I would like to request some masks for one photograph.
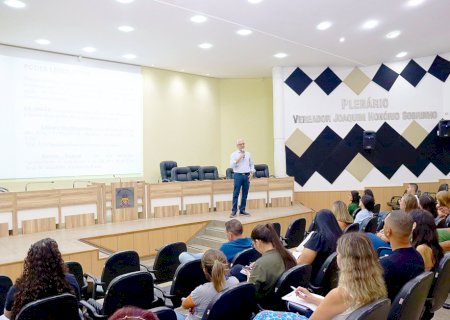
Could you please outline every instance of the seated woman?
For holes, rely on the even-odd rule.
[[[350,215],[353,216],[354,211],[359,208],[360,196],[358,191],[354,190],[352,190],[349,194],[348,198],[350,202],[348,206],[348,210]]]
[[[437,216],[437,211],[436,202],[434,198],[429,194],[427,193],[423,193],[419,198],[419,207],[431,213],[435,219]]]
[[[353,219],[351,215],[349,213],[348,209],[346,205],[343,201],[338,200],[333,203],[332,207],[332,211],[336,219],[338,224],[342,231],[344,231],[346,227],[353,223]]]
[[[443,251],[439,243],[436,227],[433,216],[429,212],[422,209],[416,209],[410,213],[414,221],[414,228],[412,234],[411,244],[421,255],[424,261],[425,271],[434,270],[439,263],[441,258],[443,257]]]
[[[314,320],[331,320],[344,319],[353,311],[360,307],[379,299],[387,297],[387,292],[383,276],[383,270],[369,240],[364,233],[356,232],[352,232],[344,235],[339,238],[337,246],[337,262],[339,269],[339,278],[338,287],[332,290],[322,299],[313,296],[307,289],[299,287],[296,290],[297,295],[306,301],[317,305],[317,308],[309,319]],[[262,311],[253,320],[284,319],[306,319],[305,317],[290,313],[267,311]]]
[[[435,220],[436,225],[439,227],[446,227],[447,218],[450,216],[450,191],[440,191],[436,194],[437,206],[437,216]]]
[[[201,259],[201,265],[206,278],[210,281],[195,288],[188,297],[183,299],[181,309],[177,309],[177,319],[201,319],[208,305],[214,296],[225,289],[239,283],[239,281],[234,277],[226,277],[228,270],[228,263],[226,257],[221,251],[214,249],[208,249],[203,255]]]
[[[22,276],[18,278],[14,286],[11,287],[6,297],[4,315],[10,319],[14,319],[24,305],[30,302],[40,299],[64,293],[71,293],[79,297],[80,295],[80,289],[74,276],[68,273],[57,244],[53,239],[47,238],[35,243],[31,246],[24,262],[23,272]]]
[[[327,209],[322,209],[315,215],[313,233],[304,245],[304,249],[297,259],[298,264],[312,264],[312,271],[311,280],[313,283],[322,265],[331,253],[335,252],[338,238],[342,235],[342,231],[338,224],[336,219],[331,211]]]
[[[255,261],[251,270],[243,269],[247,273],[248,281],[255,285],[257,302],[264,306],[270,303],[270,297],[278,279],[285,271],[295,266],[296,266],[296,261],[290,252],[285,249],[271,223],[268,224],[258,225],[252,230],[251,237],[255,249],[263,255]]]

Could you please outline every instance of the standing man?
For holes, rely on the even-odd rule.
[[[238,205],[238,199],[241,187],[242,189],[241,203],[239,208],[240,214],[246,216],[251,215],[245,211],[246,206],[246,202],[250,184],[250,179],[255,171],[254,165],[253,161],[249,152],[245,151],[245,141],[242,139],[238,139],[236,143],[238,149],[232,153],[230,157],[230,166],[233,170],[234,174],[234,185],[232,205],[232,212],[229,218],[233,218],[236,216]]]

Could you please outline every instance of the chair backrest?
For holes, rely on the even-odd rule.
[[[344,229],[343,234],[349,233],[352,232],[358,232],[359,230],[359,223],[353,223],[349,225]]]
[[[284,246],[287,248],[291,248],[296,247],[303,241],[305,233],[306,224],[306,220],[305,218],[301,218],[293,221],[288,227],[285,234],[284,240],[286,245]]]
[[[103,305],[103,310],[102,314],[108,316],[113,314],[116,310],[126,306],[135,306],[144,309],[148,309],[152,307],[155,299],[154,293],[153,280],[151,273],[144,271],[137,271],[121,275],[112,280],[105,294]]]
[[[236,254],[231,263],[231,267],[232,266],[239,264],[244,266],[248,265],[252,262],[256,261],[262,255],[256,249],[252,248],[248,248]]]
[[[153,267],[155,279],[155,283],[161,283],[169,281],[171,282],[180,263],[178,258],[181,253],[187,251],[186,243],[182,242],[175,242],[163,246],[159,249],[154,261]]]
[[[218,170],[216,166],[201,166],[199,170],[199,180],[217,180],[219,179]]]
[[[364,219],[360,224],[360,229],[362,232],[375,233],[377,233],[376,232],[378,225],[378,217],[374,217],[376,216],[373,217]]]
[[[177,320],[177,316],[174,310],[168,307],[164,306],[165,307],[157,307],[150,309],[158,318],[160,320]]]
[[[200,166],[188,166],[189,169],[190,167],[191,173],[191,179],[194,180],[199,180],[199,172]]]
[[[429,311],[434,312],[442,307],[446,300],[450,291],[450,253],[446,253],[441,260],[435,272],[435,279],[428,298],[430,299]]]
[[[192,181],[191,171],[189,167],[173,167],[171,171],[171,180],[174,181]]]
[[[419,320],[422,314],[423,308],[433,280],[433,272],[425,272],[410,280],[410,281],[405,284],[396,296],[392,303],[388,318],[390,320]]]
[[[255,294],[255,288],[253,284],[249,283],[241,283],[226,289],[218,294],[212,299],[204,313],[202,320],[215,320],[246,319],[250,319],[256,307]]]
[[[387,319],[390,307],[390,300],[386,298],[384,299],[377,300],[373,302],[363,306],[357,309],[348,315],[346,319],[349,320],[385,320]]]
[[[160,169],[161,177],[162,181],[170,181],[171,179],[172,173],[171,173],[173,168],[177,167],[177,162],[173,161],[163,161],[161,162],[160,163]]]
[[[65,293],[60,295],[48,297],[31,302],[25,305],[18,314],[15,319],[18,320],[34,320],[38,319],[43,320],[58,320],[62,319],[67,320],[80,320],[77,298],[73,294]]]
[[[79,287],[82,294],[82,295],[87,291],[88,285],[88,284],[84,275],[83,269],[80,263],[75,261],[67,261],[69,262],[65,262],[65,263],[68,268],[69,273],[73,274],[74,275]]]
[[[171,299],[173,307],[179,307],[181,304],[181,298],[186,297],[198,286],[207,282],[208,281],[202,269],[201,264],[201,259],[197,259],[185,263],[178,266],[174,275],[170,290],[170,294],[176,297]]]
[[[353,219],[355,219],[358,212],[359,213],[361,210],[361,208],[359,207],[355,209],[352,214]]]
[[[383,246],[384,247],[378,247],[377,249],[377,253],[380,258],[384,256],[390,255],[392,253],[392,249],[391,247],[387,247]]]
[[[311,277],[312,265],[301,264],[303,265],[298,265],[284,272],[277,281],[271,299],[272,304],[269,309],[273,310],[286,311],[286,303],[282,299],[282,297],[291,292],[293,287],[299,287],[297,286],[307,287],[309,283]]]
[[[229,179],[233,179],[234,177],[234,172],[232,168],[227,168],[226,171],[226,178]]]
[[[259,178],[265,177],[268,178],[269,176],[269,172],[268,165],[266,164],[255,164],[254,166],[255,170],[254,177]]]
[[[381,209],[381,204],[377,203],[379,204],[375,204],[373,209],[372,212],[375,213],[379,213]]]
[[[322,265],[320,270],[317,274],[315,278],[314,283],[312,283],[311,287],[315,287],[317,292],[315,292],[325,296],[330,290],[337,287],[338,281],[337,253],[335,252],[328,257]]]
[[[6,297],[10,287],[13,285],[12,281],[9,277],[4,275],[0,275],[0,315],[2,315],[4,310],[5,303]]]
[[[274,229],[278,236],[279,238],[281,235],[281,224],[277,222],[273,222],[272,225]]]
[[[139,271],[140,269],[140,262],[138,254],[136,251],[130,251],[122,251],[112,254],[107,260],[102,272],[101,281],[105,284],[101,286],[103,286],[103,290],[106,291],[111,281],[118,276],[132,272]]]

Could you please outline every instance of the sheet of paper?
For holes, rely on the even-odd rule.
[[[292,292],[282,297],[283,300],[289,301],[306,307],[312,310],[313,312],[317,307],[318,306],[314,304],[306,301],[295,294],[295,291],[292,291]],[[320,295],[315,294],[311,294],[314,296],[323,299],[324,297]]]

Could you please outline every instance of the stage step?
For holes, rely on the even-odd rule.
[[[203,253],[211,248],[198,244],[189,244],[187,250],[188,248],[188,252],[193,253]]]
[[[188,245],[197,245],[197,244],[211,248],[218,249],[219,249],[222,244],[226,242],[226,239],[205,235],[199,235],[201,236],[197,236],[190,241]]]
[[[225,228],[224,226],[220,227],[213,227],[207,226],[204,231],[204,234],[210,236],[222,239],[227,240],[227,238]]]

